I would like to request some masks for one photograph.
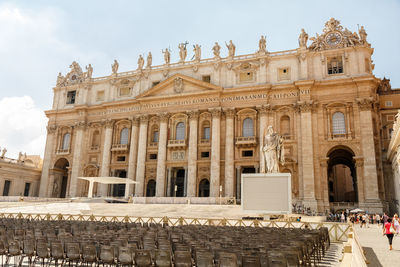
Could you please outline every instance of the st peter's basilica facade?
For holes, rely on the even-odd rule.
[[[87,182],[77,178],[81,176],[119,176],[139,182],[126,191],[123,185],[96,185],[95,196],[133,196],[138,201],[165,203],[178,200],[189,200],[193,203],[217,203],[221,201],[239,201],[241,189],[240,177],[242,173],[261,172],[265,167],[261,155],[265,130],[270,125],[284,137],[285,163],[279,167],[282,172],[290,172],[292,179],[292,197],[297,204],[321,212],[334,208],[360,207],[373,211],[381,211],[386,206],[385,185],[382,162],[382,144],[380,137],[380,113],[378,89],[382,81],[373,75],[374,66],[371,60],[373,49],[366,39],[367,34],[362,26],[358,33],[351,32],[334,19],[329,19],[320,35],[309,38],[303,29],[299,37],[299,47],[288,51],[271,52],[267,51],[266,38],[262,36],[256,52],[248,55],[235,55],[235,45],[231,40],[222,47],[216,42],[213,48],[214,58],[202,59],[200,45],[194,46],[194,60],[187,61],[187,43],[179,44],[179,62],[172,64],[170,50],[164,49],[164,65],[153,66],[151,52],[145,59],[140,55],[136,71],[118,72],[118,62],[114,60],[111,76],[92,78],[92,66],[88,65],[85,71],[74,61],[67,76],[59,74],[54,92],[53,108],[45,113],[49,119],[47,139],[39,195],[49,197],[73,197],[87,195]],[[223,58],[221,51],[229,54]]]

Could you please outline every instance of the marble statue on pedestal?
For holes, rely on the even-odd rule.
[[[117,60],[114,60],[114,63],[112,65],[112,72],[113,74],[117,74],[119,66],[119,62],[118,64]]]
[[[284,154],[283,139],[279,134],[274,131],[272,126],[268,126],[268,128],[264,138],[263,154],[265,163],[265,173],[275,173],[279,172],[279,163],[285,164]]]

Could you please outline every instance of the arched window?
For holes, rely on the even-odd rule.
[[[335,134],[344,134],[346,133],[345,120],[344,114],[341,112],[335,112],[332,116],[332,133]]]
[[[179,122],[176,126],[176,140],[183,140],[185,137],[185,124],[183,122]]]
[[[127,128],[123,128],[120,135],[120,144],[126,145],[127,143],[128,145],[129,133],[129,129]]]
[[[210,138],[210,123],[207,121],[203,123],[202,139],[204,139],[209,140]]]
[[[92,147],[96,147],[99,146],[100,142],[100,134],[98,130],[96,130],[93,132],[92,139]]]
[[[254,136],[253,121],[251,118],[245,118],[243,122],[243,137],[247,137]]]
[[[290,134],[290,120],[289,116],[285,115],[281,117],[280,124],[280,133],[281,135],[285,135],[289,136]]]
[[[152,179],[148,181],[146,191],[146,197],[154,197],[156,192],[156,181]]]
[[[64,133],[63,140],[62,149],[65,150],[69,149],[70,139],[70,133],[66,133],[65,135]]]

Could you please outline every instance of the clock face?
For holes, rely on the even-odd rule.
[[[332,32],[328,34],[327,34],[325,39],[327,44],[331,46],[334,46],[338,44],[342,41],[342,37],[340,33],[336,32]]]

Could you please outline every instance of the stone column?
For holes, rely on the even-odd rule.
[[[225,146],[225,197],[233,197],[234,195],[234,138],[234,118],[235,112],[234,108],[224,109],[226,119],[226,123]]]
[[[220,175],[220,122],[221,108],[214,108],[209,110],[212,114],[212,126],[211,159],[210,182],[210,197],[219,197]]]
[[[356,171],[356,179],[357,185],[356,183],[357,188],[358,198],[359,205],[363,206],[365,202],[365,196],[364,177],[364,159],[361,157],[353,157],[355,163]]]
[[[100,177],[106,177],[110,176],[110,160],[111,154],[112,138],[114,121],[110,119],[109,119],[104,122],[105,126],[105,130],[104,141],[102,152],[102,161],[100,171]],[[108,185],[104,184],[98,184],[98,187],[97,194],[103,197],[107,196],[108,190]]]
[[[241,199],[241,167],[239,166],[240,167],[236,167],[236,199]]]
[[[171,189],[170,191],[171,185],[171,167],[168,168],[167,181],[167,189],[166,191],[167,197],[171,197]]]
[[[270,106],[269,107],[269,104],[257,107],[259,114],[259,151],[260,159],[259,164],[260,168],[260,172],[263,173],[265,172],[265,161],[263,152],[263,148],[264,144],[263,145],[264,137],[264,132],[267,126],[268,117],[267,116],[268,110]]]
[[[148,115],[142,115],[140,118],[139,138],[138,145],[138,156],[137,161],[136,180],[138,183],[135,188],[135,196],[139,197],[143,197],[144,196],[144,192],[145,184],[144,186],[145,174],[146,151],[147,149],[147,137],[148,119]]]
[[[361,138],[360,139],[362,151],[364,159],[364,169],[363,167],[364,180],[365,190],[364,188],[365,196],[365,201],[368,202],[380,203],[379,196],[378,179],[375,154],[375,146],[373,129],[372,110],[372,99],[368,98],[369,99],[355,99],[359,105]]]
[[[300,109],[301,125],[301,145],[302,161],[303,191],[304,196],[303,200],[303,204],[307,207],[309,207],[313,210],[317,211],[317,204],[315,196],[315,188],[314,165],[313,140],[312,129],[312,115],[311,113],[313,104],[311,100],[306,100],[304,101],[299,101],[298,105]]]
[[[188,179],[187,196],[190,197],[196,197],[196,188],[197,166],[197,153],[198,121],[198,111],[190,111],[189,114],[189,136],[188,159],[188,176],[187,174]]]
[[[324,211],[329,210],[330,206],[329,205],[329,197],[328,178],[328,164],[329,158],[328,158],[325,157],[320,159],[320,163],[321,169],[320,167],[321,177],[321,182],[322,198],[324,207]]]
[[[49,180],[49,170],[54,166],[50,166],[52,158],[52,155],[56,154],[55,153],[54,144],[55,134],[57,127],[54,125],[51,125],[47,126],[47,134],[45,150],[44,158],[41,177],[40,182],[39,196],[42,197],[50,197],[47,192],[48,192]]]
[[[81,169],[81,164],[82,158],[81,160],[82,148],[83,142],[82,141],[84,133],[86,127],[86,123],[84,122],[77,122],[74,127],[75,133],[74,143],[73,154],[72,162],[71,179],[69,191],[68,195],[72,197],[77,197],[78,192],[77,191],[78,183],[78,179],[79,173]]]
[[[159,116],[160,120],[159,137],[158,147],[157,164],[156,190],[156,196],[159,197],[164,197],[165,195],[165,185],[166,163],[167,142],[168,128],[167,130],[168,117],[168,113],[164,113]]]
[[[133,117],[132,120],[131,136],[130,145],[129,157],[127,178],[134,181],[136,180],[136,172],[137,154],[138,140],[139,122],[139,118],[137,117]],[[132,195],[134,191],[134,185],[128,185],[129,190],[128,191],[128,196]]]

